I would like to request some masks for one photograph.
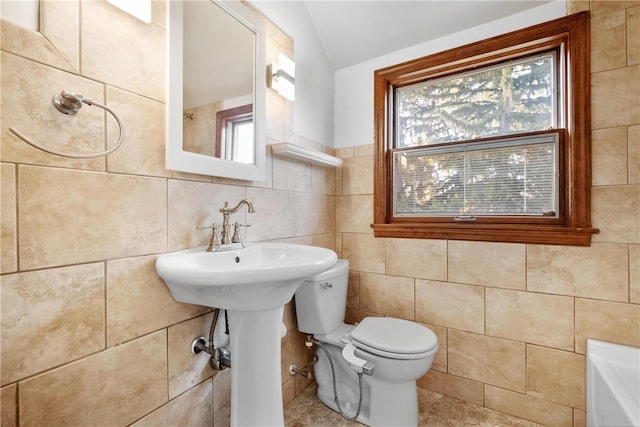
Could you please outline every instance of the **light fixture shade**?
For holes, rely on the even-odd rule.
[[[151,23],[151,0],[106,0],[111,4],[116,7],[126,12],[140,20],[146,23]]]
[[[270,64],[270,82],[269,87],[277,91],[282,96],[289,100],[293,101],[295,98],[295,63],[283,54],[279,54],[278,63]]]

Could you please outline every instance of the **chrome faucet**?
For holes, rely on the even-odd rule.
[[[229,206],[229,202],[225,201],[224,207],[218,210],[223,213],[223,220],[221,236],[221,244],[232,244],[231,231],[230,215],[236,212],[240,209],[242,205],[246,205],[248,213],[255,213],[255,210],[253,206],[252,202],[247,199],[242,199],[235,207],[231,208]]]

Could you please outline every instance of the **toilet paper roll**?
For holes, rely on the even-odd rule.
[[[225,332],[226,328],[225,321],[225,314],[224,310],[220,310],[219,314],[214,330],[214,335],[213,339],[214,343],[214,348],[218,348],[223,347],[227,344],[229,340],[229,336]]]

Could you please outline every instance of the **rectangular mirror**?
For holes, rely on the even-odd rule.
[[[260,17],[238,1],[174,1],[168,2],[167,120],[166,169],[199,174],[245,180],[264,181],[265,156],[264,117],[265,69],[265,43],[263,25]]]

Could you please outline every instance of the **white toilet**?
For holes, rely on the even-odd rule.
[[[318,360],[314,368],[319,397],[326,405],[352,419],[357,413],[357,421],[372,426],[418,426],[418,402],[416,380],[426,373],[430,368],[438,348],[437,336],[429,329],[412,321],[386,317],[367,317],[356,326],[344,324],[347,294],[349,263],[345,260],[338,260],[335,266],[326,272],[311,277],[301,285],[295,295],[298,325],[301,332],[313,335],[319,346],[316,352]],[[335,400],[335,391],[339,400],[339,407]],[[362,403],[358,412],[360,398]]]

